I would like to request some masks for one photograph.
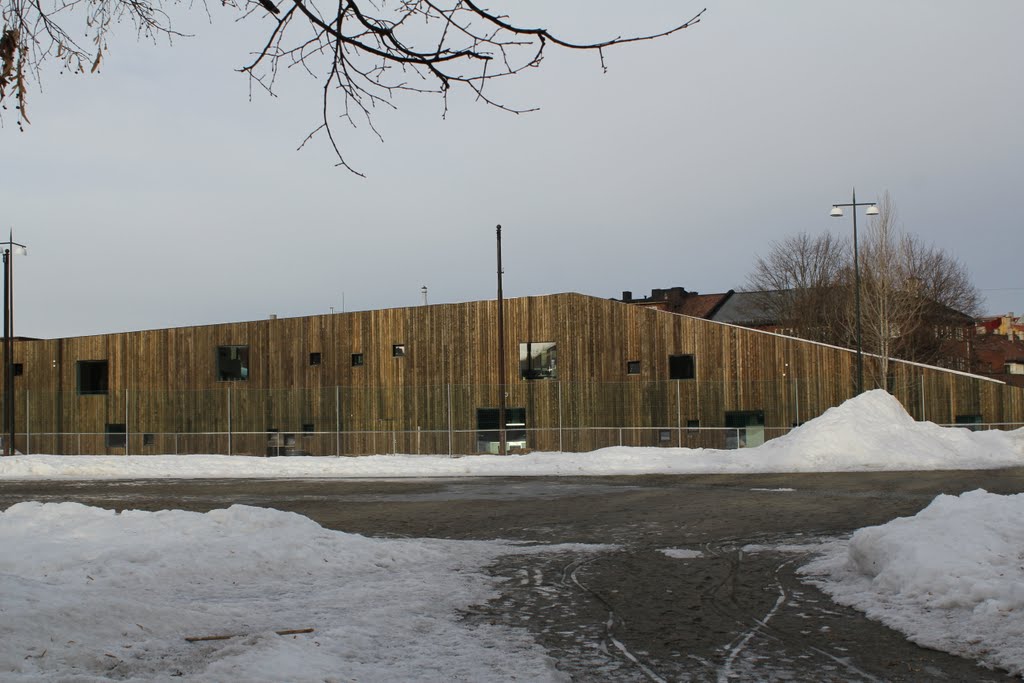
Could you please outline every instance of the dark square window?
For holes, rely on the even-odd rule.
[[[404,344],[395,344],[392,348],[392,353],[393,357],[404,357],[406,354],[406,348]]]
[[[105,429],[105,444],[107,448],[125,448],[127,439],[126,434],[126,424],[107,423]]]
[[[699,420],[695,419],[689,419],[686,424],[687,430],[695,432],[700,429],[700,425]]]
[[[364,355],[361,353],[353,353],[351,356],[351,365],[354,367],[359,367],[364,365]]]
[[[634,375],[640,374],[641,366],[640,361],[627,361],[627,374]]]
[[[234,345],[232,346],[219,346],[217,350],[217,377],[219,381],[244,381],[249,379],[249,347],[242,345]]]
[[[151,433],[143,433],[143,446],[151,446],[155,445],[155,435]]]
[[[302,431],[305,433],[312,433],[315,431],[315,427],[313,423],[304,423],[302,426]]]
[[[82,395],[97,394],[106,394],[108,390],[108,360],[86,360],[78,361],[76,365],[77,387],[78,394]]]
[[[12,366],[13,376],[22,376],[24,371],[22,363],[13,363]]]
[[[662,443],[669,443],[671,439],[671,434],[670,430],[659,430],[659,441]]]
[[[321,352],[311,352],[309,355],[309,366],[317,366],[321,365],[322,361],[322,357]]]
[[[669,356],[669,378],[677,380],[690,379],[695,379],[695,364],[694,355],[673,355]]]

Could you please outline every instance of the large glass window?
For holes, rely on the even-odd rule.
[[[477,408],[477,448],[479,452],[490,453],[498,453],[500,442],[499,425],[499,408]],[[506,444],[508,449],[526,448],[526,409],[521,407],[505,408]]]
[[[695,361],[693,355],[669,355],[669,379],[679,380],[686,379],[695,379]]]
[[[726,448],[730,449],[759,446],[764,443],[764,412],[760,410],[750,411],[725,411],[725,425],[728,429],[726,433]]]
[[[552,379],[557,378],[557,348],[555,342],[526,342],[520,344],[520,365],[521,377],[528,380],[537,379]]]
[[[238,346],[219,346],[217,350],[217,376],[219,381],[243,381],[249,378],[249,346],[236,345]]]
[[[83,360],[76,363],[77,390],[79,395],[98,394],[106,394],[108,390],[108,360]]]

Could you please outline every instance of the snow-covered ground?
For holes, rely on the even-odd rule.
[[[496,596],[496,582],[481,569],[499,556],[514,553],[558,551],[560,547],[517,546],[498,542],[374,539],[325,529],[299,514],[242,506],[202,514],[182,511],[116,513],[73,503],[19,503],[0,515],[0,679],[6,682],[73,681],[322,681],[563,681],[545,653],[524,632],[500,626],[470,625],[459,619],[458,611]],[[587,551],[588,546],[573,546],[573,552]],[[313,631],[280,635],[279,631]]]
[[[619,475],[649,474],[879,471],[1001,468],[1024,465],[1024,430],[975,432],[914,421],[895,398],[882,391],[871,391],[825,412],[822,416],[756,448],[737,450],[614,447],[586,453],[536,452],[522,455],[461,457],[400,455],[349,457],[301,457],[271,458],[215,455],[145,456],[63,456],[37,455],[0,458],[0,478],[85,478],[270,478],[274,477],[315,478],[326,477],[365,478],[409,477]]]
[[[521,630],[461,621],[459,611],[495,596],[498,587],[484,568],[503,554],[558,552],[562,547],[526,546],[495,541],[381,540],[327,530],[297,514],[240,506],[203,514],[180,511],[116,513],[75,504],[20,503],[0,514],[0,681],[211,680],[288,681],[469,680],[562,680],[545,653]],[[0,459],[0,478],[281,477],[403,477],[973,469],[1024,466],[1024,432],[973,432],[914,422],[891,396],[873,391],[833,409],[782,438],[742,451],[616,448],[581,454],[537,453],[504,457],[253,458],[214,456],[23,456]],[[907,633],[912,640],[1024,674],[1024,495],[999,496],[977,491],[959,497],[941,496],[918,516],[857,532],[852,539],[827,544],[805,572],[833,596]],[[662,552],[683,562],[701,562],[700,553],[672,547]]]
[[[920,645],[976,659],[985,664],[1004,668],[1017,675],[1024,675],[1024,524],[1024,494],[1005,496],[979,490],[956,496],[941,495],[916,516],[858,530],[850,540],[830,543],[822,557],[803,567],[802,571],[839,602],[853,607],[901,632]]]

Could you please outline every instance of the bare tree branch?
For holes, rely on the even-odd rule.
[[[470,0],[239,0],[221,0],[247,17],[257,16],[269,22],[269,35],[251,62],[240,70],[271,95],[282,68],[299,67],[322,80],[321,120],[301,146],[323,132],[342,166],[354,171],[344,158],[332,127],[337,120],[367,125],[379,136],[371,120],[377,106],[394,107],[394,99],[399,93],[440,94],[447,112],[449,91],[463,87],[487,105],[518,114],[531,110],[513,107],[485,93],[486,84],[541,65],[547,46],[597,52],[604,68],[604,49],[614,46],[665,37],[699,23],[705,10],[665,30],[645,35],[618,37],[591,42],[573,42],[547,29],[521,26],[507,16]],[[14,85],[19,123],[26,120],[24,105],[28,74],[38,81],[41,67],[50,60],[59,60],[67,71],[98,70],[112,23],[131,21],[141,37],[176,36],[164,7],[177,4],[179,0],[56,0],[53,6],[43,7],[38,0],[0,0],[3,30],[0,36],[0,102]],[[91,47],[83,47],[74,40],[84,22]]]

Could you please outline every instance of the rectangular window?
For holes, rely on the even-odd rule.
[[[498,453],[500,441],[499,426],[499,408],[477,408],[477,448],[479,452],[490,453]],[[526,448],[526,409],[521,407],[505,408],[506,445],[508,449]]]
[[[983,422],[983,417],[979,414],[969,414],[965,415],[957,415],[955,418],[955,423],[973,431],[979,430],[980,426]]]
[[[126,445],[126,424],[117,424],[107,423],[105,429],[105,444],[107,448],[124,448]]]
[[[636,375],[640,374],[641,365],[640,361],[627,361],[627,374],[632,375]]]
[[[688,419],[686,426],[687,430],[692,433],[696,433],[700,428],[700,424],[699,420],[695,419]]]
[[[690,354],[684,355],[669,355],[669,379],[678,380],[691,379],[695,379],[695,363],[694,356]]]
[[[764,443],[764,412],[759,410],[751,411],[733,411],[725,412],[726,440],[726,448],[731,449],[757,446]]]
[[[304,423],[302,426],[302,431],[305,433],[313,433],[315,430],[313,423]]]
[[[364,357],[362,353],[352,353],[351,356],[351,363],[352,367],[359,367],[364,365]]]
[[[520,365],[521,377],[528,380],[541,379],[557,379],[557,347],[555,342],[527,342],[519,344],[520,354]]]
[[[76,362],[77,391],[79,395],[104,394],[108,393],[108,360],[87,360]]]
[[[155,435],[151,433],[143,433],[143,446],[151,446],[155,445]]]
[[[392,348],[392,353],[393,357],[404,357],[406,354],[406,348],[404,344],[395,344]]]
[[[23,376],[23,363],[12,363],[13,376]]]
[[[232,345],[230,346],[219,346],[217,350],[217,377],[219,381],[244,381],[249,379],[249,347],[245,345]]]
[[[322,364],[322,359],[321,352],[311,352],[309,355],[309,366],[318,366]]]

